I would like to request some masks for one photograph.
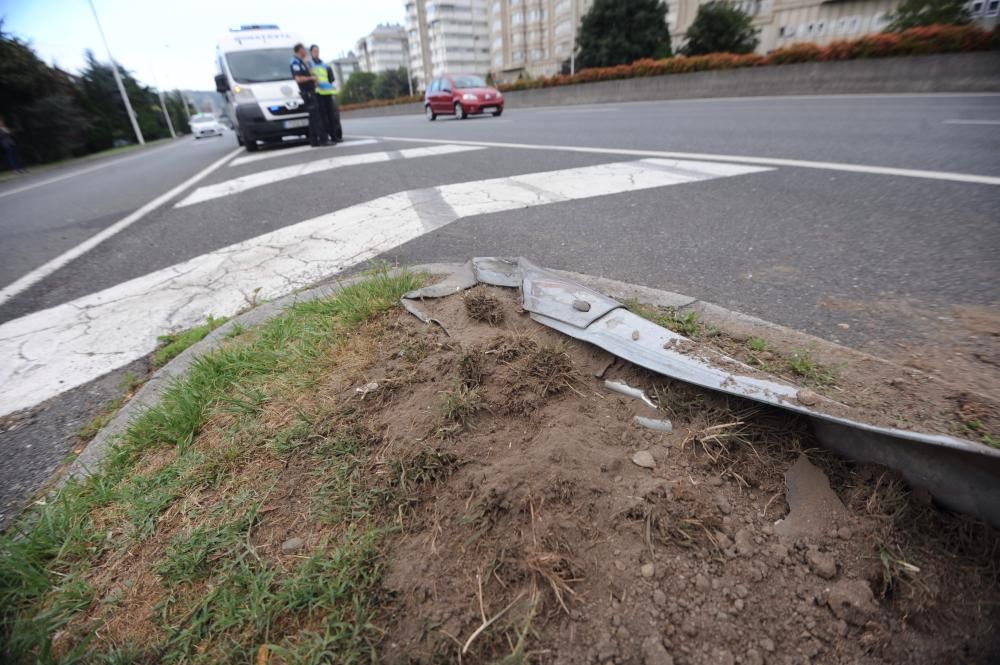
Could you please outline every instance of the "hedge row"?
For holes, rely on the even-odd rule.
[[[689,57],[677,56],[659,60],[643,59],[630,64],[611,67],[585,69],[573,75],[559,75],[522,80],[497,86],[504,92],[562,86],[602,81],[716,70],[822,61],[835,61],[898,56],[966,52],[1000,49],[1000,25],[991,32],[971,26],[938,25],[911,29],[897,33],[879,33],[852,40],[835,41],[826,46],[804,43],[775,50],[765,55],[720,53]],[[380,100],[368,103],[343,106],[344,111],[422,101],[421,95],[390,100]]]

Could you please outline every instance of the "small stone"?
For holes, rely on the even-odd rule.
[[[745,603],[743,599],[739,598],[737,598],[734,602],[734,607],[737,611],[741,611],[745,608]]]
[[[659,589],[656,589],[653,594],[653,601],[657,606],[662,607],[666,604],[667,600],[666,593]]]
[[[652,636],[643,640],[642,647],[643,661],[644,665],[674,665],[674,661],[671,655],[667,651],[659,637]]]
[[[705,575],[699,573],[695,576],[694,581],[696,589],[703,592],[708,591],[711,587],[711,583]]]
[[[837,568],[836,562],[834,558],[831,554],[821,552],[816,549],[811,549],[806,555],[806,560],[814,574],[824,579],[832,579],[836,576]]]
[[[632,457],[632,462],[638,466],[649,469],[655,468],[656,464],[652,454],[647,450],[642,450],[635,453]]]
[[[590,311],[591,307],[590,303],[583,300],[577,299],[573,301],[573,308],[579,311],[584,312]]]
[[[638,341],[640,338],[640,334],[638,330],[633,330],[632,334],[631,336],[633,341]]]
[[[816,404],[818,400],[818,395],[813,391],[809,389],[800,389],[798,392],[796,397],[799,403],[807,406],[811,406]]]
[[[761,648],[768,652],[773,652],[775,649],[775,645],[773,641],[769,638],[764,638],[760,640],[760,644]]]
[[[837,536],[842,540],[850,540],[853,534],[852,530],[848,527],[844,526],[845,527],[840,527],[837,531]]]
[[[839,618],[853,625],[860,626],[864,625],[868,619],[878,611],[878,607],[874,600],[874,596],[868,583],[863,580],[841,580],[830,587],[827,596],[827,603],[834,614]]]
[[[681,626],[681,632],[689,637],[693,637],[698,633],[697,628],[695,624],[690,620],[685,620]]]
[[[714,662],[720,665],[735,665],[735,659],[733,655],[730,651],[726,650],[721,650],[716,652]]]
[[[764,660],[762,655],[757,649],[749,649],[744,656],[744,661],[745,665],[764,665]]]
[[[746,586],[742,584],[737,584],[733,590],[735,594],[738,598],[746,598],[749,592]]]
[[[653,563],[646,563],[641,566],[640,571],[642,577],[647,578],[652,578],[655,573],[655,567]]]
[[[726,497],[722,495],[718,495],[715,499],[715,503],[719,511],[724,515],[729,515],[732,511],[732,507],[730,503]]]
[[[772,557],[773,558],[779,561],[783,561],[788,555],[788,548],[784,545],[779,543],[775,543],[770,546],[769,551]]]
[[[283,542],[281,548],[283,554],[292,554],[302,549],[305,544],[303,539],[298,537],[293,537]]]

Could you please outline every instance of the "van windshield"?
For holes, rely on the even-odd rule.
[[[227,61],[234,80],[238,83],[246,84],[291,79],[290,61],[293,56],[290,49],[264,49],[266,50],[239,51],[226,54]]]

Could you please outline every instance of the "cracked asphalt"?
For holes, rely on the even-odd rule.
[[[1000,278],[1000,189],[989,185],[781,166],[769,171],[467,216],[379,252],[377,257],[400,263],[459,261],[474,255],[524,255],[543,265],[599,275],[687,294],[861,349],[886,354],[941,344],[940,324],[960,335],[997,336],[991,325],[967,332],[956,308],[996,321]],[[521,110],[510,108],[503,117],[429,123],[419,117],[344,118],[347,135],[709,153],[1000,175],[1000,134],[988,125],[953,124],[948,119],[1000,121],[1000,95],[960,96],[941,95],[687,101]],[[266,234],[401,192],[536,173],[640,160],[640,156],[491,147],[467,152],[363,164],[291,178],[176,209],[171,206],[188,191],[0,306],[0,325],[16,325],[102,291]],[[103,229],[230,152],[236,145],[231,135],[218,140],[182,141],[72,176],[75,166],[0,184],[0,288]],[[78,445],[74,432],[116,393],[124,369],[109,361],[107,375],[26,411],[0,418],[0,526]],[[288,153],[214,171],[198,187],[329,157],[384,151],[391,154],[428,144],[388,140],[373,144]],[[212,298],[215,282],[186,285],[200,298]],[[127,365],[136,374],[147,370],[142,360]],[[128,324],[107,335],[130,336]],[[434,200],[421,204],[432,219]]]

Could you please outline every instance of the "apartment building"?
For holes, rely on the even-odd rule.
[[[754,26],[758,28],[759,45],[756,52],[766,53],[775,49],[806,42],[824,45],[833,41],[855,39],[868,34],[882,32],[888,26],[891,15],[899,5],[899,0],[738,0],[737,6],[752,17]],[[672,40],[675,48],[683,44],[685,32],[695,18],[699,6],[708,0],[671,0],[668,6]],[[1000,0],[970,0],[969,5],[970,14],[975,22],[988,29],[995,25],[1000,8]]]
[[[327,61],[327,64],[332,68],[335,78],[334,87],[340,89],[353,73],[361,70],[360,63],[357,57],[353,51],[349,51],[347,54],[342,53],[336,58]]]
[[[490,56],[488,24],[488,0],[405,0],[406,19],[405,27],[410,49],[411,74],[417,82],[419,88],[424,89],[429,80],[444,73],[473,73],[485,75],[490,68]]]
[[[593,4],[593,0],[490,0],[489,14],[490,70],[498,81],[512,81],[522,75],[539,76],[556,74],[571,58],[580,21]]]
[[[375,73],[409,67],[409,51],[407,43],[407,35],[403,26],[398,24],[380,24],[369,34],[358,41],[355,48],[358,58],[360,67],[363,71]]]

